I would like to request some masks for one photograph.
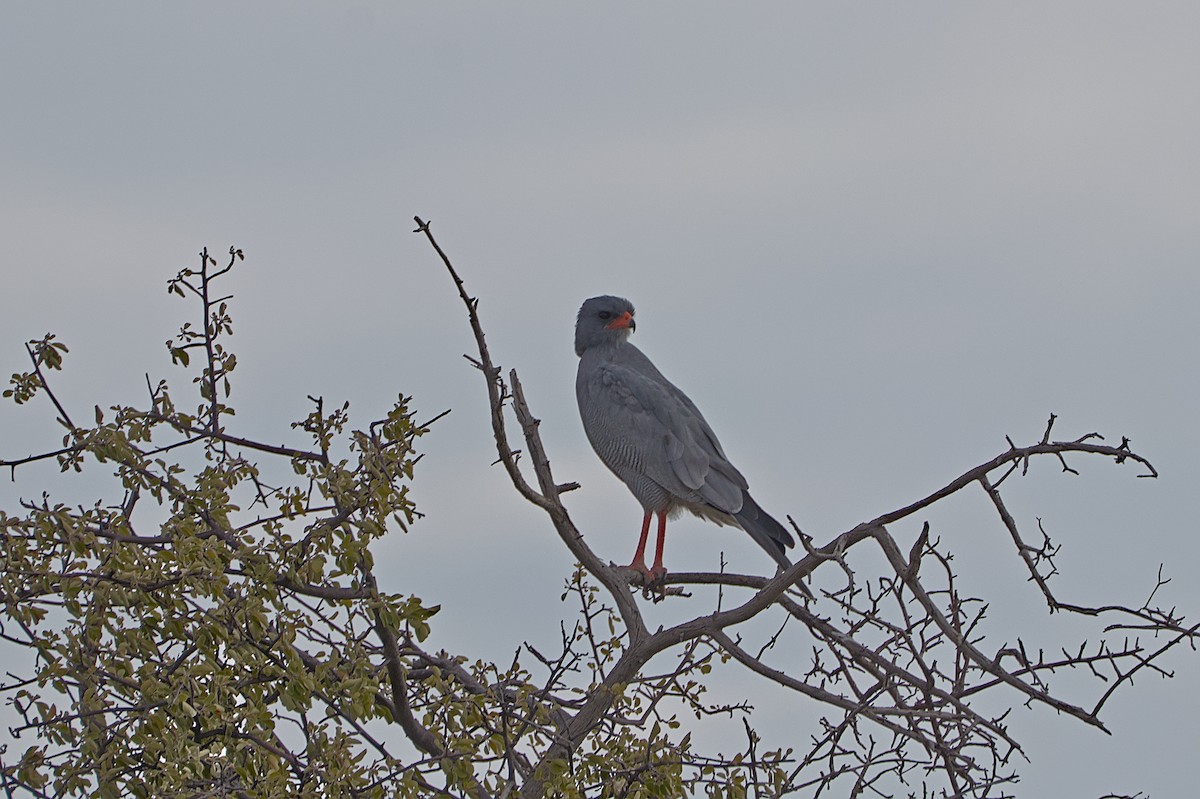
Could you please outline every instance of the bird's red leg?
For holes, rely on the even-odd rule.
[[[650,572],[651,579],[660,579],[666,575],[667,571],[663,564],[663,555],[667,517],[666,512],[659,512],[658,517],[657,542],[657,552],[655,560]],[[649,518],[647,516],[646,525],[648,527]]]
[[[638,571],[647,576],[647,579],[651,579],[651,573],[645,564],[644,554],[647,541],[652,513],[646,513],[644,518],[638,545],[633,560],[626,568],[630,568]]]

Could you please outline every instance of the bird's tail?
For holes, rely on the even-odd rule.
[[[747,492],[743,492],[743,502],[741,510],[733,516],[741,528],[746,532],[784,569],[790,567],[791,563],[784,550],[794,546],[794,539],[788,530],[759,506]]]
[[[776,561],[781,569],[787,570],[792,564],[785,552],[786,548],[793,547],[795,542],[790,532],[781,524],[761,508],[747,492],[743,492],[743,504],[741,510],[733,516],[734,520]],[[794,586],[810,599],[815,597],[803,582],[797,581]]]

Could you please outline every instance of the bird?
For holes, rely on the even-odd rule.
[[[602,462],[624,483],[643,508],[644,515],[636,553],[627,568],[640,572],[648,583],[664,578],[663,550],[667,520],[685,510],[719,525],[732,525],[746,531],[784,570],[791,565],[785,550],[795,545],[791,533],[752,499],[746,479],[729,460],[711,427],[693,402],[657,369],[646,355],[627,340],[635,330],[634,307],[626,298],[605,295],[589,298],[581,305],[576,322],[574,346],[579,359],[576,381],[577,402],[586,436]],[[657,516],[657,549],[653,565],[647,568],[644,557],[652,517]]]

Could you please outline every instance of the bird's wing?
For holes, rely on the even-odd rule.
[[[677,388],[663,377],[647,358],[634,347],[628,345],[622,348],[627,357],[597,365],[580,389],[580,402],[590,434],[594,429],[600,441],[592,440],[606,460],[616,460],[609,466],[630,468],[650,478],[679,499],[691,504],[704,503],[731,514],[741,509],[747,482],[725,456],[717,438],[694,404]]]

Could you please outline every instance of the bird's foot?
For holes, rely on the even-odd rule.
[[[648,568],[643,561],[637,560],[621,568],[634,571],[642,576],[643,585],[649,585],[660,580],[666,576],[667,570],[660,564],[655,564],[653,568]]]

